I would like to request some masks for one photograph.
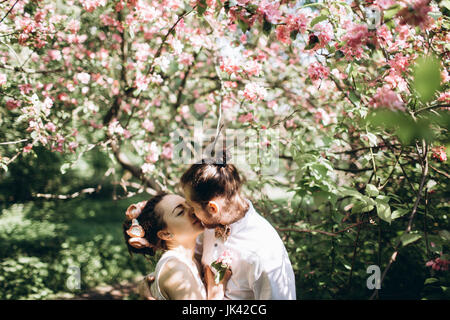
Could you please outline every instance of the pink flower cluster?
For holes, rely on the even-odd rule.
[[[282,18],[282,14],[279,10],[280,3],[277,1],[262,0],[258,5],[257,13],[262,16],[268,21],[273,24],[280,22]]]
[[[395,92],[385,85],[377,90],[376,94],[373,97],[370,103],[373,107],[378,108],[387,108],[391,110],[398,110],[405,111],[404,103],[399,95]]]
[[[173,143],[169,142],[168,142],[163,145],[163,149],[161,155],[162,158],[169,159],[169,160],[173,158],[173,150],[174,146]]]
[[[264,100],[267,93],[266,89],[263,87],[257,84],[258,83],[250,82],[252,83],[247,83],[243,91],[241,91],[244,97],[253,102],[257,101]]]
[[[392,60],[389,61],[389,65],[390,65],[392,69],[399,73],[405,72],[406,71],[408,66],[409,66],[409,58],[404,56],[402,53],[397,53]]]
[[[312,81],[322,80],[328,78],[330,72],[329,68],[317,62],[315,62],[310,64],[307,70],[308,74]]]
[[[218,258],[216,261],[218,263],[219,263],[229,266],[227,267],[231,266],[232,260],[232,255],[230,251],[231,250],[225,250]]]
[[[343,51],[347,58],[351,58],[352,57],[357,59],[361,58],[362,54],[363,54],[363,50],[362,46],[368,42],[369,38],[369,33],[367,25],[363,24],[349,23],[347,29],[346,27],[346,32],[343,36],[341,40],[346,44],[339,49]]]
[[[107,0],[80,0],[81,3],[86,11],[91,12],[95,10],[97,8],[101,6],[105,6],[107,4]]]
[[[223,71],[229,74],[229,75],[236,74],[242,71],[241,67],[238,62],[230,58],[225,58],[223,59],[222,60],[220,66],[221,71]]]
[[[309,24],[309,18],[304,14],[300,13],[296,15],[291,14],[287,15],[284,21],[285,25],[278,25],[276,29],[276,33],[277,39],[281,42],[286,44],[290,44],[291,40],[290,36],[292,31],[297,31],[301,33],[305,33]]]
[[[431,11],[430,0],[413,0],[411,4],[399,11],[397,15],[400,17],[400,24],[407,24],[413,26],[419,26],[422,28],[427,28],[433,19],[427,14]]]
[[[450,261],[450,260],[440,259],[442,258],[436,258],[436,259],[428,261],[426,264],[427,267],[431,267],[433,270],[438,271],[446,271],[449,269]]]
[[[0,73],[0,86],[1,86],[5,84],[6,84],[7,78],[6,74],[4,74]]]
[[[443,146],[432,147],[432,158],[435,159],[440,160],[438,161],[443,162],[447,161],[447,159],[446,148]]]
[[[316,50],[324,47],[330,42],[333,37],[333,27],[330,23],[326,22],[322,22],[317,24],[314,26],[314,35],[318,37],[319,42],[314,48],[314,50]]]
[[[238,122],[242,123],[251,122],[254,118],[253,114],[251,113],[248,113],[244,114],[240,116],[239,115]]]

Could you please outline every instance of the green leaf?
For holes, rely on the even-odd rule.
[[[426,279],[424,283],[425,285],[429,284],[433,284],[434,283],[439,282],[439,280],[435,278],[430,278]]]
[[[409,213],[410,211],[409,209],[405,209],[401,208],[402,209],[398,209],[392,212],[391,219],[393,220],[401,217]]]
[[[249,30],[249,25],[248,27],[247,23],[240,19],[237,19],[238,23],[238,24],[240,28],[244,33],[248,30]]]
[[[265,19],[264,18],[263,27],[263,31],[266,36],[269,36],[273,26],[270,22]]]
[[[64,163],[60,168],[61,173],[64,174],[65,174],[70,167],[72,165],[69,163]]]
[[[438,232],[439,236],[442,238],[447,241],[450,241],[450,232],[446,230],[442,230]]]
[[[403,246],[405,246],[414,242],[420,239],[421,237],[421,235],[416,233],[404,233],[400,238],[401,241]]]
[[[381,219],[389,223],[390,224],[392,220],[391,215],[391,210],[389,204],[385,201],[378,199],[376,199],[377,214],[380,218]]]
[[[328,15],[321,15],[316,17],[311,21],[310,26],[311,28],[318,23],[320,23],[320,22],[325,20],[328,19]]]
[[[207,5],[206,0],[201,0],[198,2],[197,9],[197,10],[200,16],[204,16],[203,15],[205,12],[207,8]]]
[[[290,37],[292,40],[296,40],[296,38],[299,32],[297,31],[299,30],[295,30],[290,33]]]
[[[425,103],[432,101],[437,91],[441,89],[440,81],[441,83],[441,67],[439,59],[432,55],[424,57],[420,57],[416,62],[415,66],[413,70],[413,76],[414,78],[413,85],[416,91],[419,95],[422,102]]]
[[[371,197],[377,197],[379,195],[379,191],[377,187],[371,184],[368,184],[366,187],[366,194]]]
[[[398,4],[397,4],[395,5],[394,5],[384,11],[384,20],[389,20],[395,16],[401,8],[402,7]]]

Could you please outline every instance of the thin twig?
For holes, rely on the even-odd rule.
[[[408,224],[405,233],[410,233],[412,228],[412,224],[420,201],[422,197],[422,193],[428,172],[428,168],[427,151],[428,148],[424,140],[423,143],[423,150],[422,148],[423,155],[423,159],[421,153],[417,147],[417,153],[423,164],[422,169],[422,176],[420,184],[416,196],[416,200],[414,204],[413,209],[409,218]],[[394,248],[394,252],[391,257],[388,264],[382,274],[380,281],[380,287],[384,280],[387,273],[391,266],[395,261],[399,251],[400,246],[402,243],[400,239]],[[370,298],[371,301],[374,297],[378,295],[378,289],[376,289]]]

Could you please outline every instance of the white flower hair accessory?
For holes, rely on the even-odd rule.
[[[136,204],[132,204],[127,208],[126,215],[127,219],[132,221],[130,228],[126,232],[129,236],[128,243],[135,248],[140,249],[147,247],[151,247],[151,244],[144,238],[145,234],[144,230],[137,219],[141,213],[147,202],[148,201],[143,201]]]

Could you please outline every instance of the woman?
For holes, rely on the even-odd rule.
[[[158,300],[219,300],[223,299],[226,284],[231,274],[230,270],[226,272],[222,280],[217,285],[209,267],[205,268],[205,275],[206,289],[202,279],[199,264],[194,258],[194,253],[197,236],[204,232],[204,227],[188,205],[183,197],[173,194],[161,193],[148,201],[144,201],[137,204],[130,205],[126,213],[127,218],[123,225],[125,239],[130,253],[136,253],[153,256],[157,250],[165,250],[157,264],[154,274],[155,280],[150,287],[151,295]]]

